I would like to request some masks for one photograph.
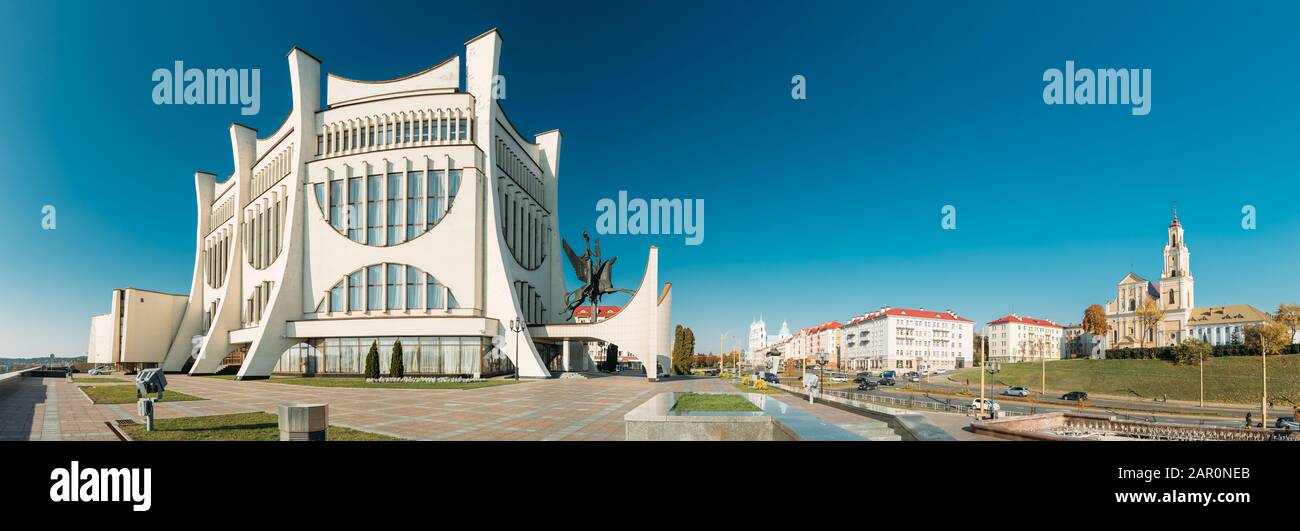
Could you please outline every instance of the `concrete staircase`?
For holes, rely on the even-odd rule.
[[[901,441],[903,438],[885,423],[880,421],[867,419],[862,421],[849,423],[838,424],[839,427],[873,441]]]

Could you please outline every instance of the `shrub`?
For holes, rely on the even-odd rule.
[[[742,384],[746,386],[750,386],[751,384],[751,379],[749,376],[745,376],[742,381]]]
[[[365,378],[379,378],[380,374],[379,355],[377,345],[377,341],[372,343],[366,357],[365,370]]]
[[[392,350],[390,362],[390,377],[395,378],[402,378],[404,375],[404,365],[402,349],[400,340],[396,340]]]
[[[1203,340],[1197,339],[1191,339],[1172,347],[1172,354],[1175,362],[1184,365],[1196,365],[1200,362],[1208,359],[1212,352],[1212,346]]]
[[[767,382],[763,380],[757,380],[752,387],[756,390],[767,390],[768,386]]]

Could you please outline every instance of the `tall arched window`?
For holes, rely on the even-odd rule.
[[[459,307],[454,296],[448,288],[431,275],[413,266],[393,263],[380,263],[359,269],[347,275],[326,291],[316,307],[322,310],[328,308],[328,312],[359,311],[363,310],[387,312],[400,311],[407,313],[433,310],[454,309]]]

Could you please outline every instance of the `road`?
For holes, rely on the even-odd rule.
[[[1060,401],[1037,403],[1004,400],[1000,396],[989,395],[985,397],[991,399],[1000,406],[1000,411],[1026,414],[1056,412],[1075,412],[1114,415],[1121,419],[1141,421],[1181,424],[1197,424],[1227,427],[1243,427],[1244,417],[1240,419],[1207,417],[1203,418],[1155,413],[1146,413],[1114,410],[1089,401],[1088,405],[1082,408],[1075,406],[1073,402]],[[914,394],[917,402],[928,401],[939,403],[949,403],[953,405],[969,405],[973,398],[935,395],[928,395],[922,391],[914,393],[895,389],[880,389],[869,391],[859,391],[855,389],[840,389],[851,394],[903,397]]]
[[[1259,408],[1208,405],[1202,409],[1198,405],[1181,402],[1161,402],[1142,400],[1121,399],[1092,396],[1088,401],[1088,409],[1104,410],[1111,409],[1134,415],[1154,414],[1193,415],[1212,415],[1225,416],[1240,426],[1244,421],[1245,413],[1252,412],[1255,421],[1259,420]],[[1071,401],[1061,400],[1059,395],[1042,396],[1036,391],[1031,391],[1031,396],[1026,398],[1014,398],[1002,396],[990,396],[1002,402],[1005,407],[1009,403],[1031,403],[1035,401],[1041,406],[1072,409],[1077,405]],[[936,375],[913,385],[923,390],[943,392],[954,394],[967,386],[960,383],[948,381],[941,375]],[[1269,419],[1275,419],[1281,416],[1289,417],[1295,412],[1291,407],[1282,408],[1274,407],[1269,410]],[[987,386],[990,393],[999,387]],[[1006,386],[1000,386],[1002,391]]]

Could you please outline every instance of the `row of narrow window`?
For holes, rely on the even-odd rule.
[[[450,290],[432,276],[413,266],[387,263],[368,266],[350,273],[332,287],[318,305],[317,312],[337,312],[397,310],[426,310],[459,308],[458,302]]]
[[[549,215],[539,209],[537,204],[530,198],[509,190],[504,182],[499,182],[501,221],[502,231],[511,254],[522,267],[532,270],[540,266],[545,260],[552,229],[548,225]]]
[[[315,183],[314,190],[317,202],[330,225],[353,241],[373,246],[396,245],[413,239],[431,229],[450,211],[462,178],[462,169],[446,170],[416,170],[341,179],[330,180],[327,189],[325,183]]]
[[[261,169],[255,172],[251,182],[252,186],[249,197],[257,197],[291,172],[293,147],[291,143],[271,161]]]
[[[251,295],[246,301],[242,317],[243,327],[253,326],[261,322],[265,310],[269,303],[271,295],[271,291],[274,283],[270,281],[264,281],[253,288]]]
[[[205,282],[212,288],[218,288],[224,285],[227,274],[227,260],[229,253],[230,231],[223,227],[219,234],[206,240],[206,244],[203,253]]]
[[[546,201],[544,183],[532,169],[513,150],[508,147],[503,139],[498,136],[495,147],[496,164],[509,178],[522,188],[537,201],[544,205]]]
[[[534,288],[531,284],[524,281],[515,281],[515,288],[521,310],[527,323],[532,324],[544,324],[546,321],[546,308],[542,301],[542,297],[539,291]]]
[[[403,116],[370,118],[384,123],[356,124],[344,122],[327,125],[324,133],[317,135],[317,155],[335,155],[345,152],[425,142],[466,141],[470,136],[471,121],[461,110],[449,111],[436,115],[412,117]]]
[[[237,194],[231,193],[227,199],[218,207],[210,212],[209,230],[214,230],[228,220],[232,218],[236,207],[235,202]]]
[[[251,206],[245,210],[243,224],[246,262],[256,269],[263,269],[273,263],[282,249],[282,236],[285,218],[285,199],[286,188],[282,185],[277,192],[273,192],[270,197],[262,199],[261,203]]]

